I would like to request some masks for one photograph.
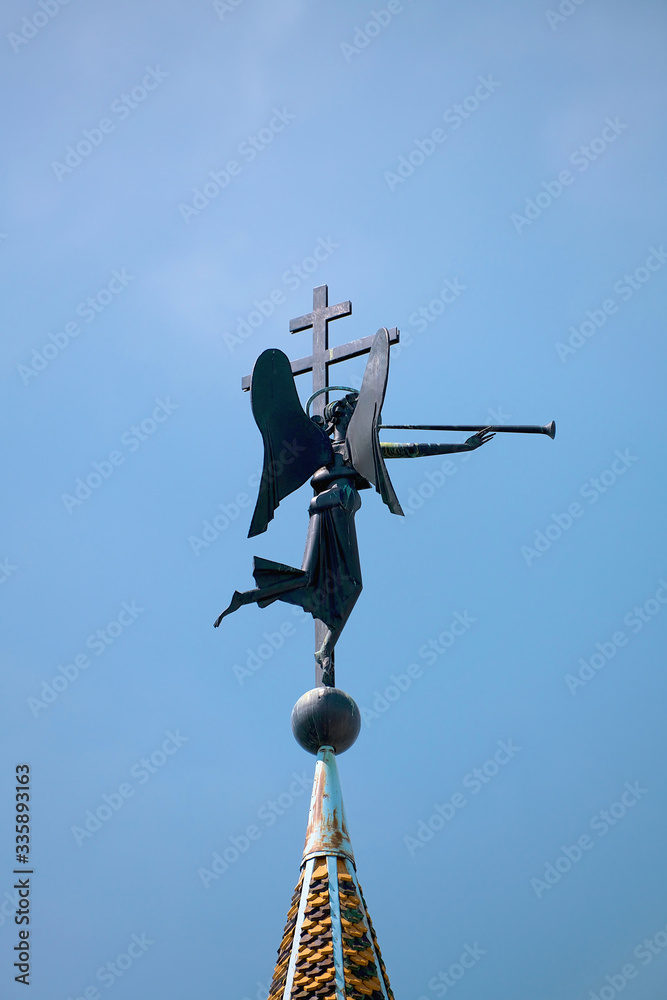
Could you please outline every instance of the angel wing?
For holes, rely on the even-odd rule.
[[[351,461],[355,470],[373,484],[392,513],[400,515],[404,513],[396,496],[384,462],[380,446],[378,426],[381,422],[381,412],[387,384],[390,346],[387,328],[381,328],[375,336],[366,367],[357,403],[348,427],[346,438]]]
[[[334,461],[331,443],[325,432],[306,415],[298,397],[289,359],[281,350],[268,349],[259,356],[253,369],[250,389],[252,412],[264,442],[264,461],[258,496],[248,536],[252,537],[265,531],[280,502],[306,482],[317,469]]]

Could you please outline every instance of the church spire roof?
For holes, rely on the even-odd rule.
[[[292,900],[271,986],[268,1000],[394,1000],[371,921],[357,876],[355,861],[347,829],[334,751],[331,746],[321,746],[318,752],[301,872]]]

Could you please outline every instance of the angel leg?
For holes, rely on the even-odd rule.
[[[219,616],[214,623],[214,627],[218,627],[224,618],[242,606],[253,603],[267,604],[278,598],[284,593],[300,589],[309,582],[301,583],[296,588],[294,580],[290,579],[278,582],[270,586],[260,587],[244,592],[235,591],[229,605]]]
[[[320,665],[322,673],[321,680],[324,686],[331,687],[335,687],[335,678],[333,656],[334,647],[341,633],[345,622],[334,628],[327,627],[324,640],[319,650],[314,653],[316,661]]]

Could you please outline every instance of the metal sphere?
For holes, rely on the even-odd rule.
[[[353,699],[345,692],[337,688],[319,687],[307,692],[299,699],[292,710],[291,723],[294,737],[301,746],[316,756],[321,746],[331,746],[336,754],[342,753],[354,744],[360,731],[361,719],[359,710]]]

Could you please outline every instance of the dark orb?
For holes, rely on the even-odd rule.
[[[359,710],[353,699],[345,692],[337,688],[319,687],[307,692],[299,699],[292,710],[291,723],[294,737],[301,746],[316,756],[321,746],[332,746],[336,754],[342,753],[354,744],[360,731],[361,719]]]

